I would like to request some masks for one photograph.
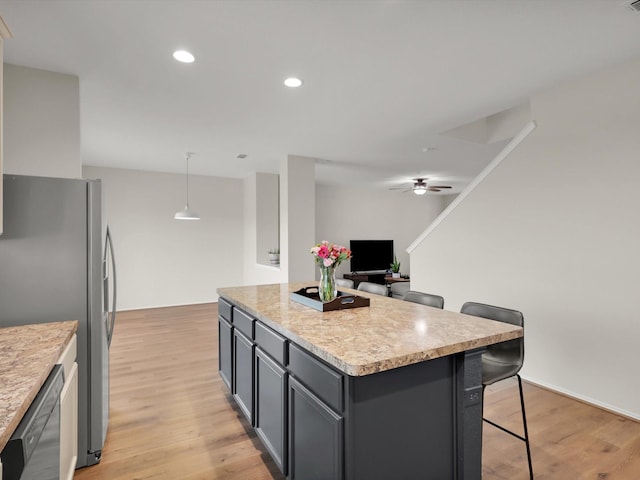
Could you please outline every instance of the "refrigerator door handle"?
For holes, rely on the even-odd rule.
[[[115,325],[117,298],[117,289],[116,270],[113,244],[108,225],[107,227],[106,232],[106,242],[111,262],[111,269],[110,273],[112,277],[112,284],[113,286],[111,312],[107,311],[107,316],[109,320],[107,335],[108,346],[110,346]]]

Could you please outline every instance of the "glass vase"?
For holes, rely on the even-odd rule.
[[[337,294],[337,289],[335,275],[335,267],[331,266],[329,267],[321,266],[320,269],[319,294],[320,300],[324,303],[329,302],[336,298]]]

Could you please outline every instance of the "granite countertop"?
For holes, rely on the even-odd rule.
[[[20,422],[22,418],[77,329],[77,321],[65,321],[30,325],[0,328],[0,406],[0,451],[2,450]]]
[[[370,306],[326,312],[320,312],[290,299],[290,293],[306,286],[317,286],[315,282],[220,288],[218,294],[260,320],[270,327],[350,376],[362,376],[489,345],[523,336],[523,328],[499,322],[354,290],[342,289],[370,299]]]

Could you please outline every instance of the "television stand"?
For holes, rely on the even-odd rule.
[[[343,278],[352,280],[354,283],[354,287],[356,290],[361,282],[367,282],[379,284],[386,285],[385,276],[389,274],[384,272],[382,273],[377,273],[358,272],[354,273],[347,273],[343,274]]]

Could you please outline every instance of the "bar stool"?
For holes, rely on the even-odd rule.
[[[393,298],[403,299],[407,292],[410,291],[410,282],[396,282],[389,285],[390,295]]]
[[[354,284],[353,280],[341,278],[337,278],[339,279],[336,279],[336,285],[339,286],[346,288],[354,288]]]
[[[375,294],[384,296],[388,296],[388,291],[386,285],[377,284],[369,282],[361,282],[358,286],[357,290]]]
[[[404,296],[403,300],[415,303],[418,303],[437,308],[443,309],[444,302],[444,298],[441,296],[415,291],[408,291]]]
[[[519,338],[487,346],[482,356],[482,370],[483,400],[486,386],[511,377],[516,376],[518,380],[522,419],[524,430],[524,437],[501,426],[483,417],[484,421],[525,442],[530,478],[533,479],[532,464],[522,385],[522,381],[519,372],[524,362],[524,337]],[[518,311],[474,302],[466,302],[461,309],[461,313],[485,318],[524,327],[524,321],[522,313]]]

